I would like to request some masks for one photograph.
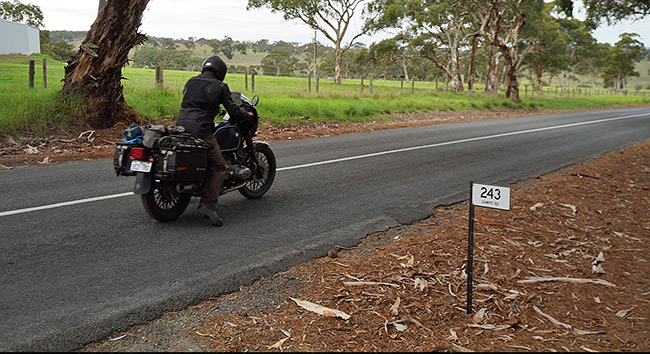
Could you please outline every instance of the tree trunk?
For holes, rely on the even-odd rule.
[[[102,11],[101,10],[105,4],[106,4],[107,0],[100,0],[99,2],[98,13]]]
[[[406,63],[406,61],[403,57],[401,60],[401,62],[405,79],[406,82],[410,81],[410,80]]]
[[[473,86],[475,71],[475,58],[478,45],[478,35],[474,35],[472,39],[472,44],[470,54],[470,60],[468,74],[468,92],[473,92]]]
[[[520,102],[518,83],[517,73],[516,66],[511,62],[507,62],[507,72],[506,74],[507,78],[507,82],[506,97],[510,99],[511,101],[516,103]]]
[[[485,91],[490,93],[496,95],[499,87],[498,73],[498,69],[500,58],[503,54],[497,51],[490,59],[488,65],[488,69],[486,75],[486,80]]]
[[[538,63],[538,64],[535,65],[534,73],[535,71],[535,82],[534,91],[537,92],[541,92],[542,88],[542,73],[543,75],[542,65]]]
[[[86,112],[85,123],[96,129],[101,129],[110,127],[120,120],[125,120],[135,115],[125,102],[121,82],[122,76],[121,71],[123,66],[128,63],[128,54],[130,49],[144,41],[146,36],[136,31],[140,25],[143,13],[150,0],[110,0],[104,5],[82,44],[70,63],[65,69],[64,85],[62,90],[65,95],[84,95],[86,106]]]
[[[342,52],[338,43],[337,45],[335,55],[335,72],[334,83],[337,84],[341,84],[342,80],[341,77],[342,57]]]

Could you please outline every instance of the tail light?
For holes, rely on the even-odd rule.
[[[143,148],[135,148],[135,147],[131,149],[130,154],[132,160],[147,160],[148,157],[147,150]]]

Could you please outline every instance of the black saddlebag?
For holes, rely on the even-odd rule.
[[[136,172],[131,171],[130,166],[131,162],[130,153],[131,148],[136,147],[142,147],[142,144],[135,144],[123,142],[117,142],[114,154],[113,161],[113,165],[117,176],[132,176],[136,175]]]
[[[159,156],[155,160],[155,169],[156,173],[155,177],[165,181],[186,182],[195,183],[202,182],[205,178],[207,170],[207,151],[209,147],[208,143],[200,139],[193,138],[188,134],[175,134],[162,137],[158,139]]]

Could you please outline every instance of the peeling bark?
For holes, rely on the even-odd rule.
[[[486,72],[486,78],[485,91],[490,93],[496,95],[499,88],[498,69],[499,64],[502,53],[498,52],[491,55],[488,64],[488,68]]]
[[[468,87],[468,92],[473,92],[473,86],[475,71],[475,59],[476,53],[478,46],[478,38],[479,38],[478,34],[474,34],[472,38],[472,44],[470,52],[470,60],[468,72],[468,81],[467,79]]]
[[[130,49],[146,40],[146,36],[136,31],[141,23],[143,12],[150,0],[108,0],[101,9],[96,20],[91,27],[79,50],[65,69],[64,85],[62,90],[65,95],[84,95],[86,106],[86,112],[85,123],[96,129],[109,128],[117,122],[135,116],[131,108],[125,102],[121,83],[123,66],[128,63],[128,54]]]
[[[335,70],[334,83],[337,84],[341,84],[342,82],[342,73],[341,75],[342,69],[342,57],[343,53],[340,49],[340,45],[341,44],[337,43],[338,46],[335,55]]]
[[[542,90],[542,80],[543,70],[541,64],[536,64],[534,68],[535,78],[534,92],[541,92]]]

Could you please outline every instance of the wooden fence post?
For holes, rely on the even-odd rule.
[[[43,58],[43,73],[44,87],[47,88],[47,59]]]
[[[316,93],[319,93],[319,77],[317,74],[316,79]]]
[[[404,77],[401,77],[401,91],[405,90],[404,89]]]
[[[247,92],[248,88],[248,69],[246,69],[245,72],[245,89]]]
[[[252,73],[251,78],[251,92],[255,92],[255,73]]]
[[[161,86],[163,85],[163,70],[162,66],[156,66],[155,71],[155,75],[156,85]]]
[[[29,86],[30,88],[34,88],[34,84],[35,68],[35,62],[34,60],[30,60],[29,63]]]
[[[373,79],[372,75],[369,79],[369,93],[372,93],[373,91]]]
[[[361,76],[360,92],[360,94],[363,94],[364,82],[364,78],[365,77]]]
[[[413,95],[414,92],[414,84],[415,80],[416,79],[412,78],[411,83],[411,89]]]
[[[311,81],[312,77],[312,73],[310,72],[308,76],[308,92],[311,93],[312,91],[312,83]]]

